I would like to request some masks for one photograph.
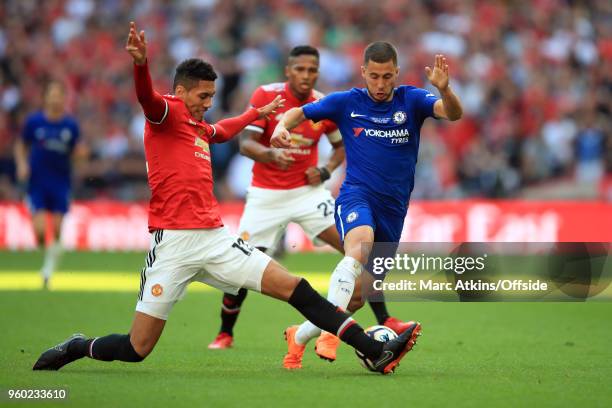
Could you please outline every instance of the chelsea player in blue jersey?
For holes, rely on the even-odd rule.
[[[374,42],[366,48],[361,72],[367,88],[332,93],[318,101],[287,111],[271,137],[272,147],[290,147],[290,130],[308,119],[317,122],[326,118],[336,123],[342,135],[346,151],[346,177],[336,201],[335,212],[336,226],[343,241],[345,256],[336,267],[330,279],[328,300],[344,310],[347,306],[363,267],[369,270],[368,263],[371,253],[362,248],[371,248],[372,243],[383,242],[391,243],[394,252],[400,239],[414,181],[421,126],[427,117],[457,121],[462,115],[461,102],[449,87],[449,73],[446,57],[436,54],[434,66],[424,68],[428,79],[439,92],[440,98],[426,90],[404,85],[395,87],[399,72],[395,47],[388,42]],[[319,329],[305,321],[295,333],[295,338],[288,339],[289,351],[285,359],[301,360],[301,351],[308,340],[318,335]],[[420,326],[417,322],[414,332],[420,332]]]
[[[80,156],[85,154],[84,148],[78,144],[80,131],[76,119],[65,112],[66,92],[63,83],[52,81],[45,87],[42,110],[33,113],[26,119],[21,138],[16,142],[15,155],[18,181],[27,184],[27,198],[37,239],[39,245],[45,245],[46,229],[46,214],[50,213],[53,226],[53,241],[46,248],[44,261],[41,271],[44,287],[46,289],[61,251],[59,235],[63,216],[68,211],[71,187],[71,159],[76,147]]]

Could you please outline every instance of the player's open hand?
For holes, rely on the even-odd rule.
[[[263,117],[268,118],[269,115],[273,115],[275,114],[277,109],[283,107],[284,105],[285,99],[282,99],[280,95],[277,95],[275,99],[273,101],[266,105],[262,107],[257,109],[259,113],[259,118]]]
[[[445,56],[441,54],[436,54],[435,59],[433,70],[430,66],[425,67],[425,72],[429,81],[431,82],[431,84],[441,91],[446,89],[449,84],[449,71],[447,61]]]
[[[274,163],[279,166],[283,170],[288,169],[295,161],[295,159],[289,151],[282,149],[273,149],[272,151]]]
[[[143,65],[146,61],[146,47],[147,47],[144,30],[137,32],[135,22],[130,22],[130,27],[129,34],[127,40],[125,50],[131,55],[133,59],[135,64],[139,65]]]

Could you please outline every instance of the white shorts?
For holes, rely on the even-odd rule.
[[[238,232],[242,238],[248,240],[252,246],[266,248],[268,254],[273,253],[278,242],[290,221],[300,225],[305,232],[315,244],[321,244],[314,239],[322,232],[331,226],[335,226],[334,217],[334,200],[329,190],[320,185],[315,187],[307,186],[286,190],[277,190],[261,188],[250,186],[247,193],[245,209],[241,218]]]
[[[194,281],[202,282],[226,292],[236,294],[241,287],[261,292],[261,282],[263,274],[271,258],[239,238],[230,234],[225,227],[213,229],[181,230],[158,230],[151,234],[150,250],[146,258],[146,264],[141,273],[141,283],[136,310],[166,321],[174,304],[184,296],[188,284]]]

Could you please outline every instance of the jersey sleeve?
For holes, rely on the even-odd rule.
[[[434,104],[439,98],[428,90],[422,89],[417,88],[412,91],[412,98],[414,106],[422,120],[424,120],[429,117],[434,117]]]
[[[342,138],[342,137],[338,129],[337,125],[333,122],[329,120],[326,120],[323,122],[324,126],[324,132],[331,144],[336,143],[341,142]]]
[[[210,144],[214,144],[216,140],[214,140],[217,135],[217,130],[215,126],[209,123],[205,122],[204,124],[204,128],[206,132],[207,142]]]
[[[334,92],[316,101],[307,104],[302,107],[305,117],[315,122],[327,119],[337,122],[341,116],[345,105],[348,92]]]
[[[336,131],[338,128],[334,121],[327,120],[323,121],[325,132],[326,133],[330,133]]]
[[[270,98],[270,94],[262,89],[262,87],[258,87],[254,92],[249,102],[250,107],[259,108],[271,102]],[[267,123],[267,119],[264,117],[255,120],[248,125],[247,125],[245,129],[259,133],[263,133],[266,127]]]
[[[133,75],[137,98],[143,109],[146,120],[155,125],[161,125],[167,117],[169,109],[168,101],[160,94],[154,90],[148,67],[148,63],[141,65],[134,64],[133,65]]]

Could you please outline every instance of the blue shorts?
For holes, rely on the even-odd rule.
[[[353,192],[347,193],[341,193],[335,203],[335,223],[342,241],[349,231],[359,226],[368,225],[372,227],[374,231],[374,242],[385,242],[398,243],[401,237],[406,211],[398,211],[402,214],[395,213],[391,213],[371,202],[364,193]]]
[[[361,192],[352,191],[348,193],[341,193],[336,200],[335,207],[335,217],[336,227],[340,235],[342,242],[344,242],[344,238],[349,231],[359,226],[367,225],[372,227],[374,231],[374,243],[387,243],[373,246],[365,269],[371,272],[373,259],[377,257],[394,257],[400,240],[406,213],[403,209],[392,213],[373,202],[367,197],[372,195]],[[383,279],[386,271],[382,273]]]
[[[32,214],[43,210],[55,213],[60,213],[64,214],[68,212],[70,199],[70,189],[69,185],[61,185],[51,183],[47,184],[29,185],[27,201]]]

